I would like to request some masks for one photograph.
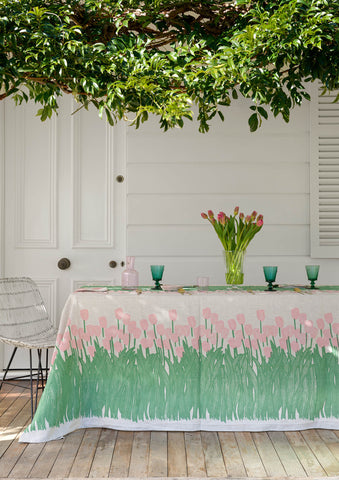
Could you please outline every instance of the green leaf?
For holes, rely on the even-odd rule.
[[[268,114],[267,112],[263,107],[259,106],[257,110],[259,111],[257,112],[267,120],[268,118]]]
[[[257,130],[259,125],[259,121],[257,113],[255,113],[251,115],[248,121],[248,123],[250,127],[250,131],[253,132]]]
[[[223,114],[220,110],[218,110],[218,114],[221,120],[224,121],[225,119],[224,115]]]
[[[238,94],[236,90],[234,89],[232,89],[232,98],[234,99],[238,99]]]

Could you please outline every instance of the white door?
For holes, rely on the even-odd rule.
[[[98,117],[97,112],[82,110],[71,116],[76,107],[69,96],[61,100],[59,115],[42,123],[36,115],[38,105],[31,103],[16,107],[13,101],[6,102],[5,111],[5,181],[4,276],[29,276],[36,281],[46,302],[50,314],[56,324],[65,301],[70,292],[84,284],[119,284],[125,256],[126,213],[125,208],[125,132],[123,124],[113,128]],[[10,349],[5,349],[4,362],[6,366]],[[61,259],[69,259],[70,268],[60,269],[68,265],[66,260],[57,265]],[[15,366],[19,366],[20,358]]]

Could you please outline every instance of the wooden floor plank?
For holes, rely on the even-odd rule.
[[[243,477],[247,476],[243,461],[241,456],[235,436],[234,432],[219,432],[218,434],[225,465],[228,476],[233,477]]]
[[[131,456],[129,472],[129,477],[147,477],[148,473],[148,467],[150,447],[151,437],[151,432],[135,432],[134,435]]]
[[[4,384],[0,391],[0,417],[7,409],[16,399],[18,394],[17,393],[18,387],[14,387],[13,385],[5,384]],[[20,389],[21,391],[24,389]]]
[[[328,476],[332,476],[339,475],[339,462],[334,456],[327,446],[318,434],[314,429],[310,429],[302,432],[302,435],[305,440],[320,464],[325,471]]]
[[[23,407],[16,415],[15,413],[17,409],[15,408],[11,408],[12,414],[13,416],[11,421],[7,427],[0,428],[0,459],[1,457],[0,464],[2,459],[5,454],[8,461],[9,461],[10,456],[12,449],[10,451],[8,456],[7,450],[11,447],[12,443],[16,441],[18,437],[27,426],[31,419],[31,414],[30,403],[28,399]]]
[[[119,431],[117,436],[109,477],[128,477],[129,468],[133,442],[133,432]]]
[[[14,467],[17,462],[20,461],[21,456],[26,447],[26,444],[20,443],[18,441],[14,441],[7,449],[5,453],[1,456],[0,461],[0,472],[1,472],[0,476],[4,478],[8,477],[9,474]]]
[[[43,443],[30,443],[32,444],[27,444],[20,457],[20,461],[16,463],[14,467],[8,476],[10,478],[27,478],[42,450],[45,444]]]
[[[338,438],[333,431],[329,430],[318,429],[317,431],[319,435],[325,443],[337,460],[339,460],[339,440]]]
[[[7,411],[8,411],[11,406],[16,400],[18,395],[17,396],[17,392],[12,392],[7,394],[0,402],[0,417]],[[8,413],[11,414],[11,412]]]
[[[158,431],[160,432],[151,432],[150,451],[149,460],[148,477],[167,477],[167,432]]]
[[[114,449],[117,435],[117,431],[109,429],[102,429],[93,460],[89,474],[89,477],[96,478],[101,478],[108,477],[113,456]]]
[[[187,461],[187,472],[189,477],[206,477],[206,471],[203,450],[200,432],[185,432],[185,441]]]
[[[50,478],[68,478],[70,472],[75,458],[84,436],[85,430],[81,429],[67,435],[63,440],[63,443],[58,455],[50,472],[48,476]]]
[[[301,477],[306,477],[307,475],[294,451],[289,442],[284,432],[276,431],[272,432],[267,432],[281,461],[288,476]]]
[[[61,448],[63,444],[63,440],[57,440],[55,441],[48,442],[44,444],[44,447],[36,461],[33,467],[28,476],[31,478],[47,478],[59,453]]]
[[[80,478],[87,477],[91,468],[92,463],[97,446],[101,431],[101,429],[97,428],[90,428],[86,429],[80,446],[76,455],[70,472],[69,477],[76,477]]]
[[[269,437],[266,432],[253,432],[252,437],[254,441],[266,471],[267,475],[273,477],[282,477],[286,475],[286,472]]]
[[[11,405],[3,414],[0,418],[0,430],[9,426],[13,419],[25,406],[29,401],[29,406],[30,404],[30,395],[28,391],[26,390],[22,390],[19,394],[17,398]]]
[[[186,452],[184,434],[183,432],[168,432],[168,477],[186,477],[187,475]]]
[[[7,426],[0,428],[0,471],[6,472],[7,476],[11,470],[26,447],[26,444],[18,444],[18,439],[23,431],[29,423],[31,419],[31,410],[30,401],[26,398],[24,393],[17,390],[17,399],[14,401],[20,403],[19,407],[13,403],[6,414],[6,422]],[[21,396],[25,397],[23,403],[21,398]]]
[[[226,477],[226,471],[225,467],[222,453],[217,432],[210,432],[202,431],[201,434],[202,444],[204,453],[206,470],[207,476],[212,477]]]
[[[14,388],[14,384],[4,383],[1,388],[0,391],[0,402],[2,398],[7,395],[7,393],[11,391]]]
[[[290,444],[295,452],[308,476],[312,477],[321,476],[326,476],[325,472],[304,439],[300,432],[292,431],[294,432],[286,432],[285,434]]]
[[[27,445],[23,443],[19,443],[18,440],[22,432],[26,427],[27,421],[30,420],[30,415],[28,411],[31,407],[28,405],[26,413],[24,409],[15,418],[5,433],[0,433],[0,468],[1,476],[7,477],[18,461],[20,461],[21,456]]]
[[[235,434],[237,441],[243,460],[246,471],[249,477],[263,477],[267,476],[266,472],[260,457],[253,440],[250,432],[236,432]]]

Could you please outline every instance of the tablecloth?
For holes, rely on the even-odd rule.
[[[230,290],[167,292],[145,291],[79,291],[70,295],[62,313],[58,337],[48,381],[32,423],[21,436],[20,442],[43,442],[58,438],[78,428],[102,427],[126,430],[194,430],[241,431],[294,430],[312,428],[339,428],[339,353],[338,346],[339,324],[339,291],[321,290],[268,292],[251,290]]]

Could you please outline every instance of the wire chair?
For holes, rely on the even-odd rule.
[[[18,278],[6,278],[0,279],[0,341],[4,342],[13,346],[13,351],[0,384],[0,391],[4,382],[13,384],[12,380],[16,380],[29,377],[30,381],[30,387],[19,385],[21,387],[30,389],[31,399],[31,413],[32,419],[37,407],[38,391],[39,387],[43,389],[48,375],[48,348],[54,347],[56,342],[57,330],[50,319],[38,287],[32,279],[25,277]],[[18,348],[24,348],[29,350],[30,373],[26,375],[20,375],[10,379],[10,381],[6,379],[9,370]],[[32,350],[36,350],[38,359],[38,367],[33,369],[32,356]],[[46,365],[43,369],[42,362],[42,350],[46,349]],[[35,406],[34,404],[33,381],[36,377]],[[41,387],[38,386],[41,381]]]

